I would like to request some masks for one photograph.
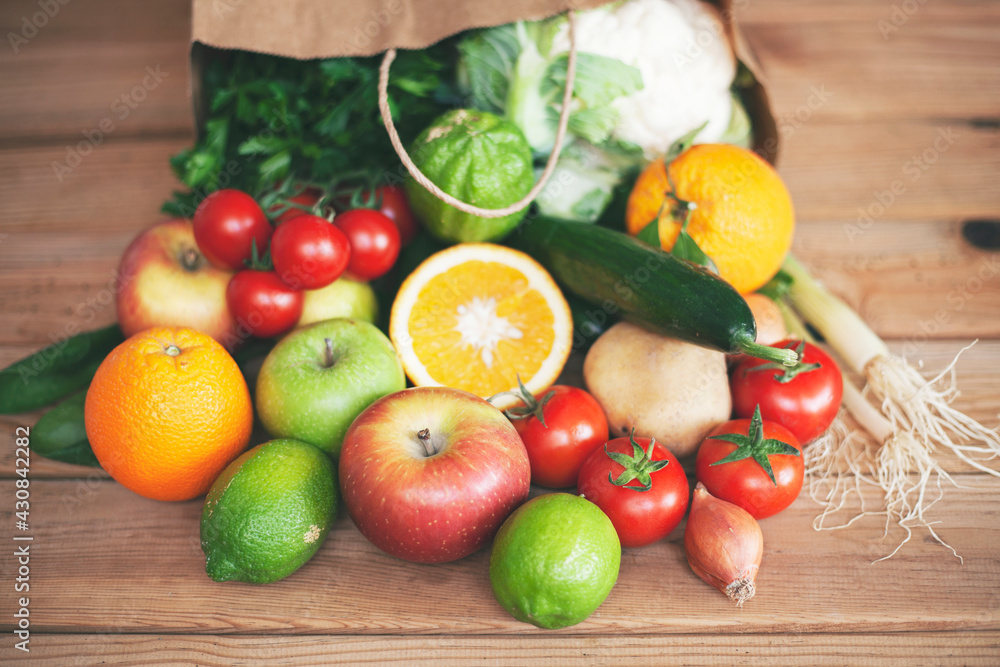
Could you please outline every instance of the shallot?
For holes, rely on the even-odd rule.
[[[698,483],[694,491],[689,518],[685,530],[684,541],[687,558],[692,569],[700,578],[726,595],[740,606],[755,595],[755,580],[763,553],[763,538],[759,524],[749,513],[736,505],[712,496],[702,484]]]

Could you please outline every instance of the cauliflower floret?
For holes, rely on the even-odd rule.
[[[578,14],[577,21],[577,50],[618,59],[640,70],[643,82],[643,89],[613,101],[613,107],[621,114],[613,137],[640,146],[648,159],[663,154],[673,142],[707,121],[707,125],[697,137],[698,142],[718,141],[727,130],[732,112],[730,88],[736,72],[736,60],[717,9],[698,0],[630,0]],[[569,51],[568,25],[564,23],[553,39],[553,54]]]

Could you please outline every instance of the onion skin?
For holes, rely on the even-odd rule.
[[[684,543],[688,562],[694,572],[703,580],[734,600],[740,607],[755,594],[755,580],[763,554],[763,537],[759,524],[748,512],[733,504],[714,497],[705,488],[703,484],[698,483],[693,494],[690,513],[685,530]]]

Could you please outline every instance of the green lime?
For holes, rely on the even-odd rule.
[[[609,518],[596,505],[580,496],[563,493],[551,493],[534,498],[517,509],[502,525],[495,539],[490,560],[490,578],[493,592],[500,605],[517,619],[547,629],[561,628],[576,624],[590,616],[607,597],[617,580],[621,557],[621,547],[617,533]]]
[[[334,466],[328,456],[312,445],[292,439],[276,439],[253,448],[232,462],[220,475],[208,493],[201,517],[201,546],[206,555],[206,572],[215,581],[236,580],[251,583],[270,583],[288,576],[311,558],[323,543],[336,517],[337,485]]]
[[[511,122],[488,112],[458,108],[441,116],[417,138],[410,150],[415,165],[435,184],[447,193],[466,203],[483,208],[502,208],[517,202],[529,192],[534,182],[531,149],[519,128]],[[499,218],[484,218],[463,212],[443,202],[410,177],[405,185],[411,208],[433,235],[446,242],[486,242],[500,240],[515,228],[528,209]]]

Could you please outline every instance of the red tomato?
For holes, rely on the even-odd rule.
[[[797,497],[803,485],[804,467],[800,444],[794,434],[779,424],[761,419],[760,412],[756,411],[753,419],[735,419],[719,425],[702,441],[696,456],[695,467],[696,477],[713,496],[740,506],[757,519],[769,517],[787,508]]]
[[[302,292],[290,288],[272,271],[262,271],[249,269],[238,272],[229,282],[226,293],[226,299],[229,310],[240,326],[248,331],[252,335],[265,338],[281,335],[293,328],[301,316],[304,297]]]
[[[558,489],[574,486],[585,458],[608,439],[608,426],[604,411],[594,397],[582,389],[561,385],[553,385],[537,400],[525,389],[522,397],[523,405],[506,411],[523,441],[529,457],[532,483],[549,488]]]
[[[581,468],[577,488],[578,493],[599,506],[610,518],[624,547],[644,546],[664,538],[679,524],[687,509],[689,500],[689,489],[686,475],[675,456],[663,446],[648,438],[619,437],[612,440],[592,452]]]
[[[386,216],[372,209],[359,208],[346,211],[336,216],[334,223],[347,237],[350,243],[350,260],[346,271],[362,280],[370,280],[380,277],[390,270],[398,257],[400,249],[400,236],[396,225]]]
[[[288,286],[294,289],[318,289],[330,284],[342,275],[350,262],[351,251],[348,239],[342,231],[325,219],[311,214],[303,214],[282,224],[276,229],[271,242],[270,250],[275,271]]]
[[[395,223],[399,231],[401,245],[407,245],[416,235],[419,228],[408,202],[404,189],[400,186],[392,185],[386,185],[376,188],[375,194],[381,202],[378,210]]]
[[[260,256],[264,254],[273,230],[263,211],[253,197],[238,190],[224,189],[208,195],[197,208],[193,216],[193,230],[198,247],[209,261],[218,267],[233,270],[243,269],[246,261],[251,259],[254,241]]]
[[[301,215],[309,213],[308,211],[298,207],[298,206],[305,207],[310,209],[316,205],[322,193],[318,188],[308,187],[303,190],[299,193],[287,198],[288,203],[299,205],[288,208],[279,214],[275,220],[275,224],[279,225]],[[278,209],[277,205],[269,210],[273,216]]]
[[[821,435],[834,420],[841,404],[843,385],[841,372],[833,359],[820,348],[808,342],[786,339],[772,346],[778,348],[799,348],[800,363],[792,368],[746,355],[733,370],[730,379],[734,416],[750,419],[758,405],[763,419],[781,424],[793,433],[800,443],[807,444]]]

